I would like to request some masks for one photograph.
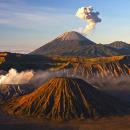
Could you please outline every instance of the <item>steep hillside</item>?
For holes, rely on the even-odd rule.
[[[127,43],[122,41],[117,41],[113,42],[109,44],[106,45],[113,47],[117,49],[128,48],[130,47],[130,44]]]
[[[123,55],[130,55],[130,44],[120,41],[115,41],[115,42],[108,44],[107,45],[107,46],[117,49],[118,52]]]
[[[77,32],[71,31],[73,32],[67,32],[58,37],[52,41],[46,44],[30,53],[31,54],[42,55],[57,56],[55,55],[66,56],[84,56],[89,57],[106,56],[119,55],[118,51],[114,48],[107,46],[105,46],[101,44],[97,44],[90,40],[85,37],[79,33]]]
[[[4,61],[3,62],[0,66],[0,74],[5,74],[6,72],[7,71],[13,67],[14,68],[19,71],[23,70],[27,70],[31,69],[35,71],[40,70],[56,71],[69,69],[69,74],[74,75],[74,74],[83,76],[88,77],[98,75],[102,77],[110,75],[111,76],[117,77],[130,74],[130,56],[120,56],[102,57],[91,58],[72,56],[74,57],[66,56],[59,56],[47,57],[36,55],[29,55],[15,54],[9,53],[4,57]]]
[[[126,104],[122,103],[116,99],[107,95],[106,95],[95,88],[91,86],[91,85],[80,79],[74,78],[57,77],[57,78],[52,79],[44,84],[42,86],[32,93],[11,101],[5,106],[5,110],[9,112],[8,113],[21,116],[30,116],[41,117],[54,120],[59,120],[85,118],[93,118],[97,116],[104,116],[120,114],[126,110],[125,105]]]
[[[97,44],[92,41],[88,39],[84,36],[77,32],[73,31],[70,32],[66,32],[56,38],[57,39],[61,41],[83,41],[88,42],[85,44]]]
[[[107,76],[115,77],[126,76],[130,75],[130,57],[128,56],[114,56],[112,57],[93,58],[75,58],[65,58],[59,59],[65,62],[64,64],[61,64],[61,66],[54,69],[55,70],[64,70],[69,69],[68,74],[69,75],[81,76],[85,78],[87,77],[91,78],[90,77],[98,76],[99,77],[109,77]],[[67,61],[67,65],[66,63]],[[58,58],[57,59],[58,61]]]

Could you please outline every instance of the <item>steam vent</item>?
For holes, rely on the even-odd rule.
[[[17,99],[14,99],[8,103],[5,107],[9,114],[14,114],[20,116],[27,116],[42,117],[47,119],[58,120],[80,119],[92,118],[98,116],[111,115],[117,113],[119,113],[125,110],[122,103],[118,102],[116,99],[109,96],[101,92],[84,81],[80,79],[76,78],[55,77],[57,78],[55,78],[50,80],[44,84],[36,90],[30,94],[24,96]]]

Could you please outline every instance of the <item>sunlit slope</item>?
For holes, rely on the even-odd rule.
[[[97,76],[97,75],[101,77],[108,76],[112,76],[117,77],[121,76],[128,75],[130,74],[130,56],[117,56],[105,57],[89,58],[85,57],[81,57],[59,56],[48,57],[36,55],[27,55],[8,53],[7,54],[5,53],[4,55],[0,53],[1,54],[0,56],[1,62],[0,67],[1,71],[2,69],[7,71],[12,67],[20,71],[23,70],[33,69],[34,70],[46,70],[50,69],[53,71],[68,70],[68,74],[73,75],[71,74],[86,77]]]
[[[112,56],[114,57],[110,57],[94,58],[80,58],[82,57],[77,58],[75,57],[71,58],[63,57],[59,57],[60,60],[64,62],[64,64],[60,64],[62,65],[55,70],[64,70],[69,69],[68,74],[71,75],[87,77],[99,76],[100,77],[110,76],[117,77],[122,76],[126,76],[130,75],[130,57],[128,56]],[[69,68],[71,65],[71,69]],[[67,62],[68,64],[65,63]]]
[[[92,118],[98,116],[104,116],[111,115],[120,114],[126,110],[125,107],[124,103],[119,102],[118,100],[105,94],[101,92],[84,81],[80,79],[74,78],[70,78],[58,77],[53,79],[52,79],[44,84],[42,86],[32,93],[11,101],[6,105],[5,110],[9,112],[8,113],[21,116],[30,116],[41,117],[50,119],[55,120],[59,120],[83,118]]]
[[[7,55],[7,53],[0,53],[0,64],[4,63],[5,61],[5,59]]]

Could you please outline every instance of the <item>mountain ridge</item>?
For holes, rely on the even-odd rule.
[[[125,55],[130,55],[130,44],[127,43],[122,41],[117,41],[113,42],[109,44],[105,45],[116,49],[118,49],[116,50],[120,53],[118,54]]]
[[[84,36],[81,34],[77,32],[72,31],[70,32],[66,32],[59,36],[55,39],[48,43],[44,45],[30,53],[29,54],[39,55],[56,56],[54,55],[67,56],[77,56],[94,57],[105,56],[120,55],[119,51],[115,48],[101,44],[97,44],[94,42],[88,39]]]
[[[107,44],[105,45],[109,46],[119,49],[127,47],[130,47],[130,44],[127,43],[122,41],[116,41],[109,44]]]

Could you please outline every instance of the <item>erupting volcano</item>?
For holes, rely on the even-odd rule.
[[[66,32],[59,36],[55,39],[48,43],[44,45],[30,53],[30,54],[34,55],[38,55],[55,56],[79,56],[90,57],[105,56],[120,55],[120,52],[115,48],[101,44],[97,44],[94,42],[90,40],[81,34],[77,32],[73,31],[69,32]]]
[[[30,54],[43,55],[82,55],[80,54],[83,49],[89,45],[93,45],[97,44],[92,41],[86,38],[86,37],[79,33],[74,31],[70,31],[72,32],[66,32],[59,36],[57,38],[50,42],[35,50]]]

